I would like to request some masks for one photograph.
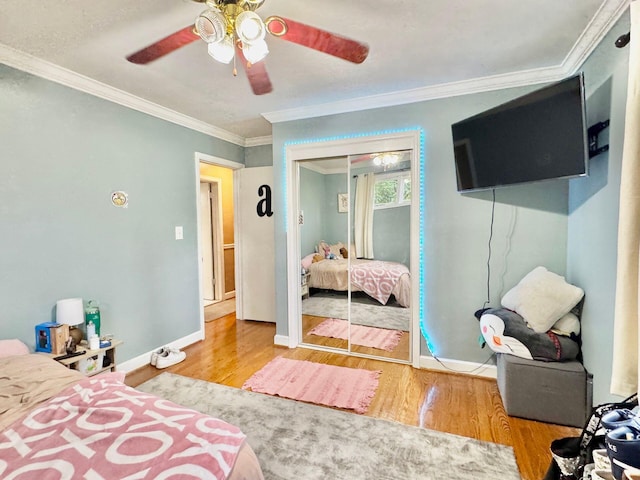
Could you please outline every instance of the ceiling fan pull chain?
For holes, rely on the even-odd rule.
[[[235,77],[237,76],[237,72],[236,61],[238,55],[236,53],[233,58],[233,76]],[[236,46],[238,44],[238,40],[234,30],[234,32],[232,33],[233,37],[234,43]],[[237,48],[236,51],[237,53]]]

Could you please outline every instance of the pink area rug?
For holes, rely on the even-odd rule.
[[[358,413],[366,412],[376,392],[381,371],[374,371],[328,365],[313,362],[287,359],[282,357],[277,357],[246,381],[242,388],[262,393],[329,406],[353,410]]]
[[[404,332],[399,330],[387,329],[358,325],[351,325],[351,343],[357,345],[375,348],[389,351],[393,351],[400,341]],[[348,337],[349,324],[347,320],[333,318],[329,318],[309,331],[309,334],[334,338],[347,339]]]

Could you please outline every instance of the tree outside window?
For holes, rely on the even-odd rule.
[[[411,201],[411,180],[410,171],[405,172],[376,175],[374,201],[376,209],[397,207],[401,206],[410,205]]]

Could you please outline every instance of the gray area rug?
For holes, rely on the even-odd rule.
[[[409,331],[410,321],[410,309],[401,307],[391,306],[377,305],[355,302],[351,302],[351,320],[353,324],[369,326],[374,327]],[[337,297],[314,295],[302,301],[302,314],[331,318],[347,319],[347,297]]]
[[[520,479],[512,448],[505,446],[359,415],[197,380],[165,372],[137,387],[141,391],[151,393],[224,420],[241,428],[260,461],[266,480],[393,480],[397,479],[418,480],[503,480]]]

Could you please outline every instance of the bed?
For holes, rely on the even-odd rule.
[[[190,478],[244,480],[264,479],[258,461],[245,436],[238,428],[223,421],[175,404],[156,396],[140,392],[123,384],[124,374],[116,371],[87,378],[42,354],[23,354],[0,358],[0,478],[109,479],[115,478],[156,479]]]
[[[406,266],[400,263],[376,260],[334,258],[332,259],[325,259],[309,264],[308,271],[310,275],[308,282],[309,287],[339,291],[348,291],[351,279],[351,290],[364,292],[385,306],[392,294],[402,307],[410,307],[411,278],[409,270]]]

